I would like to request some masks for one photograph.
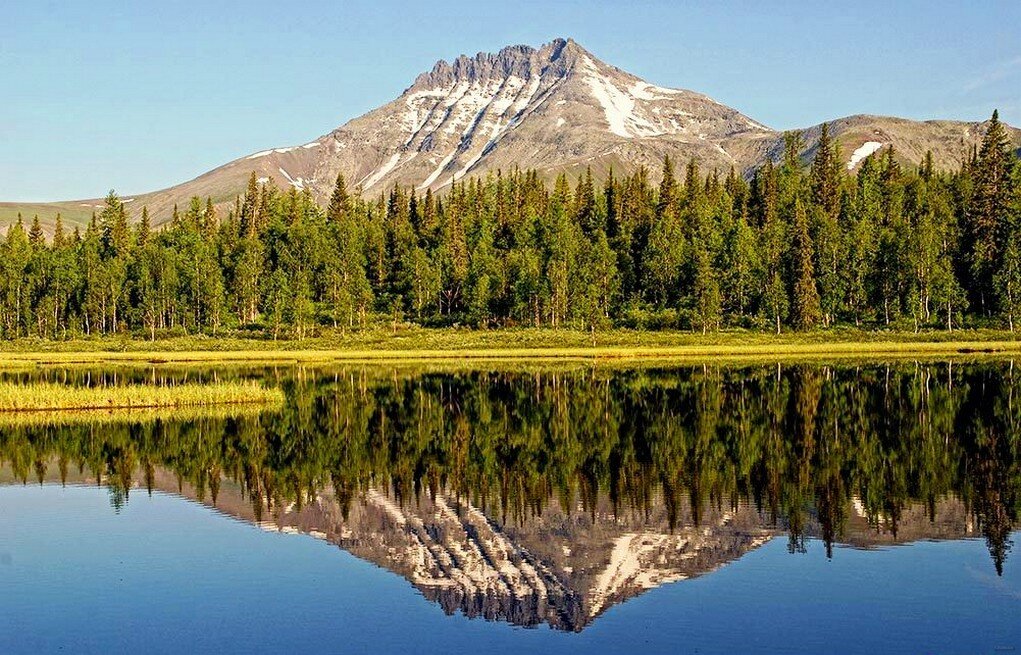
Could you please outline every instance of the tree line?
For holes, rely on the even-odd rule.
[[[1021,306],[1021,170],[1006,131],[994,112],[980,148],[968,154],[957,171],[937,171],[930,153],[917,168],[900,165],[891,146],[864,160],[853,176],[825,126],[809,167],[801,162],[802,135],[788,132],[780,162],[768,161],[747,180],[734,171],[703,174],[695,160],[678,172],[666,157],[658,185],[644,168],[597,183],[588,170],[573,186],[562,173],[550,187],[536,171],[516,171],[456,182],[443,196],[398,186],[371,200],[339,178],[324,210],[307,189],[282,190],[251,175],[246,192],[225,212],[196,197],[161,229],[153,230],[146,207],[138,224],[130,225],[125,206],[113,191],[85,229],[68,233],[58,214],[52,239],[47,242],[37,216],[27,231],[20,217],[0,244],[0,335],[6,338],[130,333],[148,336],[247,329],[300,340],[326,327],[358,329],[374,323],[437,325],[505,326],[678,328],[706,332],[732,326],[782,332],[845,325],[919,330],[983,326],[1014,328]]]

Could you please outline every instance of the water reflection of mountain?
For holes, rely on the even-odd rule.
[[[579,505],[566,512],[555,499],[540,514],[523,521],[502,521],[464,500],[441,493],[400,502],[384,489],[370,487],[344,505],[332,489],[323,490],[302,504],[288,503],[257,516],[241,487],[225,479],[217,489],[216,501],[162,468],[150,473],[152,489],[198,501],[228,516],[250,522],[267,531],[307,535],[330,542],[364,560],[401,575],[444,611],[527,626],[547,624],[558,630],[580,631],[611,607],[662,585],[711,573],[772,539],[789,539],[787,532],[749,504],[701,510],[698,525],[687,507],[672,529],[664,506],[658,500],[642,511],[616,511],[603,498],[591,512]],[[902,513],[897,535],[892,532],[888,517],[868,517],[858,499],[849,503],[847,526],[841,544],[861,548],[975,536],[974,527],[962,502],[944,498],[935,507],[937,520],[930,516],[931,507],[911,506]],[[96,483],[94,475],[86,471],[64,477],[64,483]],[[138,485],[123,498],[115,488],[115,503],[128,502],[131,494],[145,493],[141,474]],[[61,482],[55,466],[46,466],[45,482]],[[0,484],[14,483],[9,467],[0,468]],[[822,534],[816,521],[808,521],[806,535]]]
[[[444,611],[531,626],[547,623],[556,629],[581,630],[609,608],[656,587],[710,573],[774,538],[787,539],[788,534],[747,503],[727,510],[706,510],[697,526],[688,511],[671,531],[665,509],[657,503],[646,512],[615,514],[605,501],[592,514],[577,506],[567,513],[555,501],[540,515],[521,522],[501,522],[470,503],[440,494],[400,504],[380,489],[371,488],[351,504],[346,520],[333,494],[325,493],[304,507],[286,506],[260,522],[263,529],[309,534],[336,544],[352,554],[403,576]],[[902,516],[899,535],[861,515],[849,520],[845,544],[861,547],[874,547],[925,539],[953,539],[974,536],[960,501],[940,501],[937,521],[931,522],[925,507],[913,507]],[[220,510],[248,514],[250,507],[240,504]],[[809,532],[818,536],[819,526],[812,524]],[[221,489],[220,503],[227,502]]]
[[[809,537],[818,537],[827,550],[842,544],[863,548],[920,539],[984,538],[998,573],[1006,562],[1021,503],[1021,418],[1010,363],[969,365],[698,367],[657,370],[420,373],[368,367],[325,372],[272,373],[288,393],[284,408],[261,414],[66,425],[0,423],[0,458],[7,480],[98,478],[110,487],[115,505],[145,487],[179,493],[266,528],[313,534],[401,575],[449,612],[578,631],[611,606],[668,581],[704,575],[777,537],[797,552]]]

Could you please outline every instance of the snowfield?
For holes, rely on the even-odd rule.
[[[847,170],[851,170],[861,161],[870,156],[883,147],[884,144],[880,142],[870,141],[865,143],[853,152],[847,165]]]

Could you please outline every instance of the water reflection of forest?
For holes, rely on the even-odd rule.
[[[693,367],[633,370],[597,369],[428,372],[375,367],[259,372],[287,392],[282,410],[67,423],[0,421],[0,456],[7,476],[20,481],[90,477],[109,485],[115,504],[125,502],[134,487],[178,491],[265,526],[315,533],[402,574],[450,611],[578,630],[607,607],[656,584],[708,572],[769,539],[786,536],[790,551],[804,550],[806,537],[820,537],[829,556],[834,544],[871,545],[921,538],[985,537],[996,572],[1002,572],[1019,509],[1021,439],[1012,365],[1007,362],[960,365]],[[88,384],[109,377],[111,373],[89,373]]]

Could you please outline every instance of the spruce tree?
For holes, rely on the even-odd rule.
[[[816,152],[811,168],[810,179],[813,203],[824,211],[827,216],[835,219],[839,211],[840,203],[839,187],[840,183],[840,172],[833,145],[829,133],[829,124],[823,123],[821,130],[821,135],[816,147]]]
[[[138,248],[145,248],[148,244],[152,231],[151,221],[147,206],[143,206],[140,221],[136,233],[136,243]]]
[[[53,246],[55,250],[64,247],[66,236],[64,229],[61,213],[57,212],[55,220],[54,229]]]
[[[585,175],[579,180],[574,199],[574,220],[587,236],[592,236],[601,226],[600,218],[597,212],[594,184],[592,178],[591,168],[587,166]]]
[[[970,247],[970,264],[973,281],[972,293],[977,303],[977,309],[988,315],[994,310],[994,303],[992,283],[1005,242],[1007,216],[1012,193],[1011,176],[1015,158],[1010,148],[1010,142],[1005,129],[999,120],[998,112],[994,111],[988,125],[975,165],[975,186],[968,213],[968,224]]]
[[[32,225],[30,229],[28,237],[31,245],[38,248],[45,245],[45,239],[38,214],[35,214],[33,220]]]
[[[819,296],[814,275],[813,246],[809,232],[807,216],[800,198],[795,198],[794,210],[792,253],[793,268],[792,311],[792,322],[795,329],[804,330],[812,329],[818,324],[821,317]]]

